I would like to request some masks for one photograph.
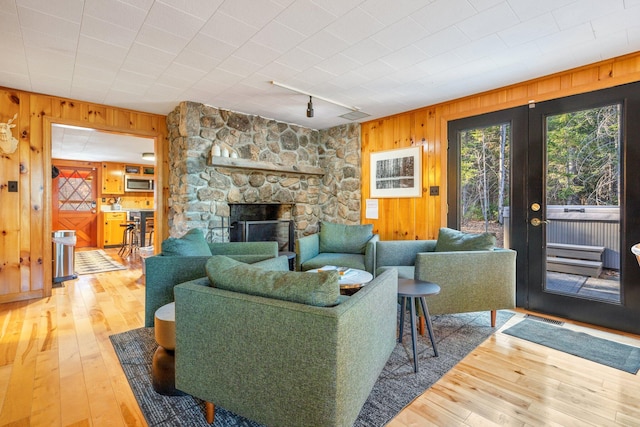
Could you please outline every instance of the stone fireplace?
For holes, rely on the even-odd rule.
[[[232,205],[282,205],[290,207],[287,214],[274,220],[292,221],[294,238],[318,232],[320,220],[354,225],[360,223],[361,186],[360,124],[352,123],[324,130],[316,130],[265,118],[233,112],[193,102],[182,102],[167,118],[169,134],[169,149],[168,218],[170,235],[179,236],[193,228],[201,228],[210,242],[231,241],[231,222],[256,220],[232,218]],[[226,148],[238,158],[212,157],[211,153],[214,146]]]

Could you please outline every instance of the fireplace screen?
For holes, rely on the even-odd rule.
[[[287,220],[262,220],[260,221],[238,221],[231,224],[231,241],[257,242],[258,241],[278,241],[279,251],[293,251],[293,221]]]

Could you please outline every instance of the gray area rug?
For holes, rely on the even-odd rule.
[[[463,358],[490,336],[514,314],[507,311],[498,311],[496,328],[491,328],[489,312],[434,316],[432,320],[440,357],[434,357],[428,336],[419,336],[418,349],[419,371],[416,375],[413,370],[410,330],[406,325],[403,343],[397,345],[361,411],[354,426],[361,427],[384,426],[399,412],[432,385]],[[154,338],[153,328],[139,328],[110,337],[125,374],[149,426],[208,426],[204,416],[204,402],[191,396],[161,396],[154,391],[151,382],[151,360],[157,345]],[[258,427],[256,423],[216,406],[215,427],[235,426]]]
[[[525,319],[503,331],[503,333],[517,337],[592,361],[630,373],[636,374],[640,368],[640,348],[627,345],[594,336],[584,333],[534,320]]]

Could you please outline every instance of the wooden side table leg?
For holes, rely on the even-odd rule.
[[[209,402],[205,402],[206,417],[207,423],[212,424],[213,424],[215,416],[215,407],[213,403]]]
[[[418,331],[420,335],[424,336],[425,334],[425,326],[426,322],[425,321],[425,316],[423,315],[424,316],[419,316]]]

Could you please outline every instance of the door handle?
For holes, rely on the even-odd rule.
[[[544,223],[545,224],[547,224],[551,221],[546,220],[544,221],[539,218],[532,218],[530,222],[533,226],[537,227]]]

